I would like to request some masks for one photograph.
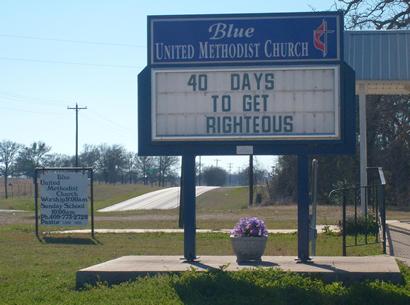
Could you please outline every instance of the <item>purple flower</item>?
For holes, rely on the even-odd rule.
[[[241,218],[231,231],[231,237],[257,237],[268,236],[268,232],[265,225],[264,221],[256,217],[244,217],[246,218]]]

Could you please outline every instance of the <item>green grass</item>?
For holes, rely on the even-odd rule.
[[[34,211],[34,201],[33,197],[25,196],[21,196],[17,197],[9,198],[7,200],[3,198],[0,199],[0,209],[12,209],[30,211]]]
[[[197,227],[205,229],[224,229],[233,227],[240,217],[255,216],[263,218],[269,229],[293,229],[297,227],[297,207],[293,205],[281,205],[247,208],[248,192],[246,186],[236,188],[221,188],[205,193],[197,198]],[[96,228],[178,228],[178,209],[170,210],[143,210],[122,212],[96,213]],[[95,202],[96,210],[159,188],[140,185],[117,185],[95,184]],[[317,224],[337,224],[341,218],[341,207],[334,205],[318,205]],[[32,197],[16,197],[8,200],[0,199],[0,208],[20,209],[33,211],[34,206]],[[410,211],[387,210],[388,219],[410,219]],[[29,223],[28,217],[32,215],[27,213],[23,216],[25,222]]]
[[[405,280],[405,285],[394,285],[377,281],[348,286],[337,283],[330,284],[293,274],[270,270],[261,270],[254,272],[243,271],[235,273],[217,272],[202,273],[188,272],[181,275],[142,278],[135,282],[109,287],[102,285],[79,291],[75,290],[75,272],[79,269],[124,255],[183,255],[183,234],[113,234],[97,235],[98,243],[93,243],[88,236],[47,236],[45,243],[38,242],[33,233],[33,213],[14,214],[7,214],[0,226],[0,304],[139,304],[272,304],[410,304],[410,269],[401,264],[402,273]],[[223,188],[201,195],[197,201],[197,228],[231,228],[242,216],[258,216],[264,218],[269,228],[296,228],[297,209],[295,205],[246,208],[247,188]],[[97,213],[96,228],[177,228],[178,209],[172,210],[139,211],[116,213]],[[98,209],[154,189],[132,185],[96,185],[95,200]],[[233,255],[227,233],[197,234],[197,255]],[[274,234],[269,237],[265,255],[297,255],[297,234]],[[341,255],[341,237],[334,234],[320,234],[317,243],[317,255]],[[340,206],[318,206],[318,223],[335,224],[340,218]],[[21,197],[8,200],[0,200],[0,208],[33,209],[33,198]],[[366,246],[348,247],[348,255],[375,255],[381,253],[380,244],[370,244]],[[410,212],[394,211],[392,215],[409,218]],[[353,245],[354,237],[348,237],[347,243]],[[359,244],[363,243],[363,237],[359,236]],[[42,231],[54,228],[41,227]]]
[[[271,270],[265,271],[229,273],[221,272],[200,273],[188,272],[179,276],[158,276],[150,278],[143,278],[135,282],[127,283],[110,288],[103,285],[79,291],[75,291],[75,272],[79,269],[124,255],[183,255],[183,234],[115,234],[97,235],[98,243],[92,243],[88,236],[49,236],[43,244],[34,237],[32,226],[24,225],[0,226],[0,304],[25,304],[199,304],[309,304],[407,304],[410,296],[410,271],[404,267],[405,285],[394,285],[386,283],[375,282],[347,287],[339,283],[325,284],[320,281],[296,275]],[[228,234],[214,233],[216,234],[197,234],[197,255],[232,255]],[[270,236],[265,255],[296,255],[297,238],[295,234],[275,234]],[[341,255],[341,241],[339,236],[320,234],[318,241],[318,255]],[[380,254],[380,247],[367,248],[367,254]],[[360,255],[363,248],[359,248],[349,255]]]
[[[248,207],[248,187],[233,187],[231,188],[222,188],[216,189],[212,191],[207,192],[197,198],[197,206],[198,212],[205,211],[228,211],[244,209]]]
[[[147,186],[139,184],[104,184],[94,183],[94,198],[95,210],[100,209],[117,203],[142,194],[160,189],[159,187],[155,187]],[[34,195],[32,196],[16,196],[12,198],[8,198],[7,200],[3,198],[0,199],[0,209],[14,209],[30,211],[34,211]]]

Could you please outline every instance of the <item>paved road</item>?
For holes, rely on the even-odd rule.
[[[126,211],[130,210],[153,209],[171,209],[179,207],[180,187],[172,187],[152,192],[136,197],[130,199],[105,208],[99,210],[99,212],[103,212]],[[219,188],[214,186],[197,186],[196,189],[196,197],[208,191]]]
[[[394,256],[398,259],[403,261],[410,265],[410,222],[392,221],[388,221],[387,226],[388,227],[387,234],[389,247],[387,252],[391,255]]]

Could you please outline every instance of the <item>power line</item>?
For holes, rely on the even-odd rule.
[[[32,104],[40,105],[44,107],[61,107],[61,103],[57,104],[57,103],[46,102],[42,102],[30,99],[31,98],[19,99],[7,96],[2,96],[4,95],[0,94],[0,102],[6,103],[9,104],[14,103],[27,104],[34,105]]]
[[[27,95],[24,95],[16,93],[4,91],[0,91],[0,96],[3,96],[3,98],[11,99],[16,100],[27,100],[27,99],[40,101],[45,102],[47,102],[47,104],[52,104],[60,106],[62,105],[59,103],[65,103],[69,102],[67,100],[55,99],[48,99],[39,97],[35,97]],[[60,104],[55,103],[53,102],[57,102]],[[51,102],[53,103],[48,103]]]
[[[91,116],[88,114],[84,113],[83,116],[84,117],[91,122],[98,123],[99,125],[97,126],[101,126],[102,122],[111,128],[105,128],[105,133],[110,133],[117,136],[117,138],[120,137],[125,137],[123,136],[128,135],[131,133],[136,131],[134,130],[129,129],[125,130],[128,131],[125,133],[123,128],[119,128],[118,126],[111,124],[113,125],[108,125],[109,122],[106,121],[96,116]],[[92,125],[95,126],[95,124]]]
[[[67,100],[51,99],[47,99],[36,97],[26,95],[22,95],[15,93],[0,91],[0,102],[8,103],[12,102],[23,103],[38,104],[46,106],[61,107],[61,103],[67,103]],[[112,120],[107,118],[99,113],[95,111],[91,112],[98,117],[96,118],[107,122],[116,127],[120,128],[124,130],[130,131],[130,128],[124,126]],[[32,100],[37,100],[43,102],[37,102]],[[86,116],[93,119],[95,117]],[[55,101],[54,103],[50,101]]]
[[[103,42],[99,41],[77,40],[68,39],[54,38],[40,37],[34,36],[20,35],[4,34],[0,34],[0,37],[13,38],[31,40],[53,41],[58,42],[71,43],[78,44],[99,45],[112,46],[121,47],[142,48],[146,48],[146,46],[142,45],[133,44],[125,43]]]
[[[32,111],[24,109],[20,109],[16,108],[6,107],[0,106],[0,109],[3,109],[13,111],[29,113],[35,114],[48,115],[62,115],[61,113],[49,112],[40,112]],[[6,102],[8,102],[7,100]]]
[[[130,129],[121,125],[114,121],[103,116],[97,112],[94,112],[99,118],[109,123],[110,123],[115,126],[124,130],[130,131]]]
[[[17,94],[9,92],[0,91],[0,103],[5,103],[10,104],[10,102],[26,103],[30,101],[30,104],[37,104],[56,107],[61,107],[61,103],[65,103],[68,101],[64,100],[50,99],[46,99],[24,95]],[[107,118],[101,114],[95,111],[91,113],[95,115],[95,117],[87,115],[84,115],[90,119],[97,119],[106,122],[115,127],[124,131],[131,131],[131,129],[120,124],[112,120]],[[45,112],[38,112],[32,111],[13,108],[5,107],[0,106],[0,108],[3,108],[11,110],[20,111],[38,114],[55,114],[62,115],[61,113]],[[43,102],[34,102],[31,100],[48,101],[59,101],[59,103]]]
[[[33,59],[27,58],[5,57],[0,57],[0,60],[9,61],[16,61],[29,62],[40,63],[55,64],[72,65],[87,66],[91,66],[108,68],[112,68],[133,69],[140,69],[143,67],[137,66],[125,65],[121,65],[99,64],[95,63],[75,62],[57,61],[51,60]]]
[[[124,131],[124,130],[129,132],[132,131],[131,129],[121,125],[117,123],[116,122],[106,118],[103,116],[99,114],[94,111],[90,113],[92,113],[93,114],[97,116],[84,115],[87,117],[93,119],[98,119],[100,120],[108,123],[115,127]]]

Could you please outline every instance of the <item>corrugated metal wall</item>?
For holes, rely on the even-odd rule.
[[[344,37],[344,56],[345,60],[356,72],[356,80],[372,80],[391,81],[410,80],[410,31],[406,30],[398,30],[394,31],[346,31]]]

